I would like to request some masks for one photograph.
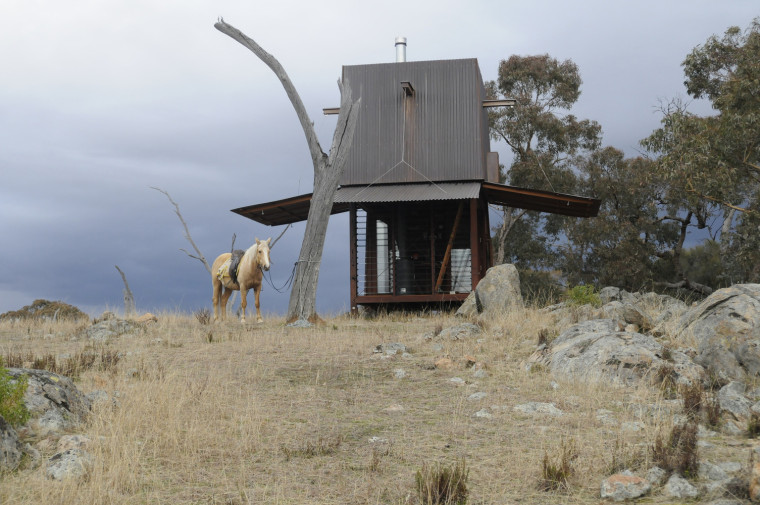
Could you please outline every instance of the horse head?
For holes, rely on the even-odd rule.
[[[255,261],[262,271],[268,271],[270,268],[270,247],[271,237],[266,240],[262,241],[257,238],[255,239],[256,241],[257,249]]]

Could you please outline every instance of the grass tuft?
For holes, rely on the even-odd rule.
[[[567,442],[564,440],[561,442],[560,453],[556,461],[552,461],[546,451],[542,461],[542,468],[541,477],[538,487],[540,491],[549,491],[556,490],[565,491],[569,490],[569,479],[573,473],[573,469],[571,465],[572,461],[578,457],[578,453],[573,440]]]
[[[676,472],[687,478],[696,476],[699,468],[699,457],[697,445],[697,424],[691,420],[683,424],[675,425],[666,440],[661,433],[657,435],[655,442],[651,449],[653,462],[658,466],[669,472]]]
[[[468,497],[467,481],[469,476],[469,471],[466,467],[465,458],[455,463],[453,467],[445,466],[439,463],[431,465],[424,463],[421,469],[416,472],[415,479],[417,494],[420,503],[424,505],[466,505]]]

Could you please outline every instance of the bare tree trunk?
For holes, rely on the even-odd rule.
[[[498,248],[496,252],[495,264],[499,265],[505,263],[505,256],[506,244],[510,233],[515,224],[522,218],[526,211],[505,207],[503,210],[503,218],[501,226],[497,230],[494,238]]]
[[[301,249],[297,263],[286,319],[290,322],[301,321],[315,322],[318,318],[315,307],[317,285],[327,226],[339,180],[343,172],[356,124],[360,99],[353,103],[349,83],[337,82],[341,92],[341,106],[329,156],[324,153],[319,143],[312,123],[300,97],[281,64],[254,41],[237,29],[220,19],[214,26],[221,32],[229,36],[250,50],[272,70],[280,80],[295,110],[303,129],[313,162],[314,174],[314,188]]]
[[[125,275],[123,271],[116,264],[115,267],[121,275],[125,288],[123,292],[124,300],[124,310],[125,318],[136,314],[135,304],[133,295],[130,289]]]

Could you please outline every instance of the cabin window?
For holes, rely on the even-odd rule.
[[[356,278],[356,294],[360,296],[373,295],[393,295],[397,296],[466,293],[472,289],[472,255],[470,247],[469,205],[449,202],[400,202],[389,204],[364,204],[356,210],[355,250]]]

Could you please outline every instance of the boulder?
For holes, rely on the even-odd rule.
[[[463,340],[478,336],[483,332],[478,325],[470,323],[465,323],[444,329],[434,338],[444,340]]]
[[[471,292],[465,301],[456,313],[457,316],[468,317],[473,317],[484,312],[489,316],[500,315],[514,307],[523,307],[523,301],[520,289],[520,282],[519,275],[515,266],[511,264],[502,264],[490,268],[483,279],[479,282],[475,290]]]
[[[17,368],[9,368],[8,372],[11,377],[16,378],[26,374],[28,386],[24,396],[24,402],[33,419],[28,424],[41,436],[73,427],[85,420],[91,409],[91,402],[84,394],[80,392],[69,378],[44,370]]]
[[[0,415],[0,471],[6,471],[15,470],[21,462],[23,451],[23,447],[14,428],[6,422],[4,418]]]
[[[93,462],[90,454],[81,449],[70,449],[53,456],[49,459],[46,473],[48,478],[59,481],[84,477],[88,474],[92,467]]]
[[[602,304],[606,304],[615,301],[620,301],[621,297],[621,292],[620,288],[614,287],[605,287],[600,290],[599,295]]]
[[[738,365],[743,372],[755,375],[760,374],[760,284],[740,284],[716,291],[700,303],[683,314],[678,331],[693,335],[696,342],[700,361],[716,374],[722,373],[733,379],[742,379],[737,376]],[[723,353],[720,361],[713,360],[711,355],[719,348],[723,348],[733,356],[732,360],[727,353]],[[728,365],[727,369],[717,368]]]
[[[699,496],[699,490],[687,480],[677,474],[673,474],[668,480],[664,487],[665,495],[671,498],[685,499],[695,498]]]
[[[651,484],[646,480],[640,477],[630,474],[630,472],[615,474],[602,481],[601,486],[601,498],[608,499],[617,502],[638,498],[647,494],[651,489]]]
[[[124,335],[133,335],[138,334],[144,331],[144,325],[130,320],[120,319],[113,317],[96,323],[80,332],[78,336],[81,338],[85,338],[90,340],[103,342]]]
[[[720,389],[717,396],[720,407],[722,411],[731,413],[736,420],[745,421],[751,416],[751,408],[754,403],[745,396],[746,388],[744,384],[739,382],[731,382]]]
[[[637,326],[644,331],[650,330],[653,326],[652,320],[634,304],[621,302],[617,301],[613,301],[602,307],[605,317],[621,321],[627,324],[632,324]]]
[[[611,381],[631,385],[656,374],[661,367],[668,367],[669,373],[674,374],[677,383],[690,383],[701,380],[705,371],[685,354],[679,351],[671,351],[667,360],[663,358],[666,354],[662,345],[652,337],[638,333],[612,330],[617,324],[611,320],[596,320],[575,325],[564,332],[539,356],[532,358],[549,367],[554,376],[574,380],[578,379]]]

